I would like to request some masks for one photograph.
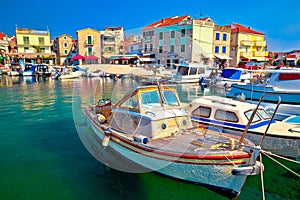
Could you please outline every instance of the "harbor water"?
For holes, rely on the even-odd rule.
[[[139,82],[131,78],[115,80],[108,78],[83,78],[71,80],[55,81],[50,78],[20,77],[10,77],[6,75],[0,75],[0,156],[1,160],[0,169],[0,200],[44,200],[61,199],[65,200],[132,199],[228,199],[223,196],[204,187],[163,176],[153,172],[141,173],[127,173],[111,168],[100,162],[96,155],[91,154],[91,149],[96,152],[97,146],[86,146],[87,138],[83,139],[84,130],[84,121],[81,114],[83,106],[96,102],[100,98],[111,98],[113,102],[127,90],[139,84]],[[263,175],[263,188],[266,199],[300,199],[300,179],[295,175],[267,157],[262,157],[265,168]],[[182,101],[187,103],[190,99],[211,94],[222,95],[224,91],[210,90],[202,91],[198,84],[176,85]],[[238,199],[263,199],[261,175],[249,177]],[[283,160],[276,159],[299,174],[300,165]]]

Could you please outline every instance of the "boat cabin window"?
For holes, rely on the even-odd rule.
[[[238,122],[238,118],[234,112],[218,109],[217,109],[215,113],[215,119],[225,121],[234,122]]]
[[[261,119],[257,113],[255,113],[254,118],[253,117],[252,123],[254,123],[260,121]],[[248,110],[250,111],[246,111],[245,114],[246,118],[249,120],[253,112],[253,110]]]
[[[120,107],[126,108],[134,110],[139,110],[139,106],[138,99],[137,95],[135,95],[131,97],[121,104]]]
[[[176,94],[175,95],[174,91],[168,90],[163,90],[163,96],[164,104],[171,106],[179,106],[179,102],[177,101]]]
[[[177,75],[188,75],[188,67],[184,66],[179,66],[177,71]]]
[[[197,116],[208,118],[210,117],[211,113],[211,108],[207,107],[200,106],[192,112],[192,115]]]
[[[266,120],[266,119],[270,119],[270,115],[263,109],[258,109],[258,112],[261,117]]]
[[[197,68],[193,67],[191,67],[190,70],[189,75],[196,75],[197,73]]]

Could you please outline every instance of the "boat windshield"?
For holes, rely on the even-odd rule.
[[[141,92],[140,97],[141,95],[141,100],[143,108],[147,109],[151,108],[155,108],[162,107],[161,101],[162,102],[166,105],[171,106],[178,106],[179,104],[178,100],[177,100],[175,92],[171,90],[163,90],[162,92],[162,96],[163,100],[161,100],[160,95],[158,90],[153,91]]]
[[[256,112],[252,121],[252,123],[254,123],[260,121],[261,119],[257,113]],[[245,115],[247,118],[249,120],[253,112],[253,110],[248,110],[250,111],[245,112]]]

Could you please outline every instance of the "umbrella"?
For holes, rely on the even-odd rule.
[[[79,54],[77,55],[73,57],[72,56],[72,60],[74,60],[85,59],[85,56],[83,56]]]
[[[85,57],[85,60],[98,60],[99,58],[97,56],[93,55],[88,55],[90,56]]]

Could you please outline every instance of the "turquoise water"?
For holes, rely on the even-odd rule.
[[[125,89],[136,84],[132,81],[114,81],[110,79],[103,80],[82,78],[77,80],[55,81],[48,79],[37,79],[29,77],[10,77],[3,75],[0,78],[0,156],[1,160],[0,169],[1,174],[0,185],[0,200],[15,200],[29,199],[33,200],[48,199],[62,199],[66,200],[97,199],[226,199],[226,198],[201,186],[186,183],[153,173],[143,173],[139,174],[121,172],[107,167],[92,156],[81,139],[80,134],[82,127],[78,107],[89,104],[100,97],[117,99]],[[262,157],[265,166],[264,179],[264,186],[266,199],[300,199],[300,179],[266,157]],[[244,188],[238,199],[262,199],[260,176],[253,176],[248,179]],[[178,86],[180,97],[183,101],[203,94],[198,86]],[[299,165],[279,160],[290,168],[299,173],[300,169]],[[205,95],[213,93],[222,95],[222,91],[205,91]],[[96,95],[90,95],[91,90]]]

